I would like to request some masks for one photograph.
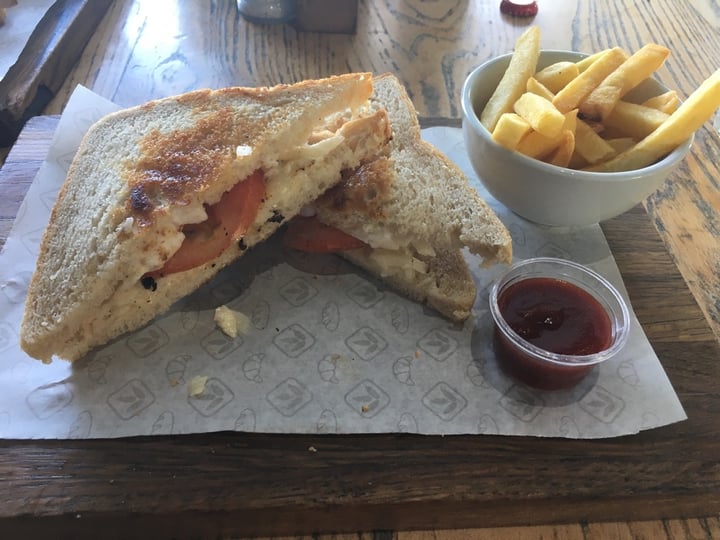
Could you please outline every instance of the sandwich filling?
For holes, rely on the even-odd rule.
[[[424,276],[428,274],[428,264],[419,257],[432,257],[436,254],[431,246],[421,243],[421,249],[417,249],[411,241],[401,242],[386,231],[379,234],[365,234],[361,231],[355,231],[351,234],[340,229],[323,223],[316,217],[311,217],[296,217],[289,223],[283,238],[283,244],[289,248],[310,253],[339,253],[349,251],[361,252],[364,258],[371,263],[375,270],[381,277],[398,276],[402,275],[406,280],[414,279],[420,275]]]
[[[207,130],[200,124],[186,131],[203,135],[200,141],[190,140],[184,130],[163,134],[156,131],[147,136],[141,145],[144,156],[128,175],[130,190],[128,205],[130,217],[126,218],[117,229],[118,234],[129,234],[134,229],[154,228],[154,243],[149,243],[139,258],[144,271],[139,278],[144,289],[155,291],[161,278],[211,264],[235,244],[240,252],[251,246],[252,241],[245,242],[246,234],[277,228],[286,218],[285,212],[297,213],[297,188],[288,178],[305,177],[319,165],[366,143],[359,140],[365,137],[366,126],[375,124],[385,116],[376,114],[355,120],[334,115],[325,122],[325,126],[311,133],[305,143],[285,148],[275,154],[276,159],[260,161],[259,157],[271,154],[245,144],[228,146],[217,129]],[[215,185],[222,174],[243,178],[227,191],[218,194]],[[221,116],[209,122],[214,125],[223,120]]]
[[[401,276],[408,281],[428,275],[428,265],[424,260],[435,256],[435,250],[428,241],[403,233],[393,226],[393,218],[387,215],[387,203],[392,197],[391,186],[395,177],[392,159],[381,157],[346,173],[340,183],[328,190],[318,202],[317,209],[312,206],[304,208],[301,217],[297,217],[290,222],[283,238],[284,246],[297,250],[314,253],[336,253],[354,251],[365,259],[381,277]]]

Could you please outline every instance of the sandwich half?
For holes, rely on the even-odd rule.
[[[383,280],[413,300],[423,302],[451,320],[461,322],[469,317],[476,295],[476,287],[462,252],[464,248],[482,257],[484,266],[500,263],[510,263],[512,258],[512,240],[506,228],[493,211],[470,185],[460,169],[432,145],[422,140],[416,111],[400,81],[392,75],[386,74],[374,78],[374,91],[371,101],[377,110],[387,110],[393,132],[390,153],[344,174],[341,182],[329,190],[288,225],[283,241],[287,247],[312,252],[335,252]]]
[[[74,361],[95,347],[147,323],[265,238],[342,178],[340,173],[384,154],[391,134],[386,113],[367,106],[373,83],[370,74],[351,74],[266,88],[233,88],[197,91],[155,101],[105,116],[85,135],[58,196],[41,243],[36,269],[30,284],[21,329],[21,346],[29,355],[47,362],[55,356]]]

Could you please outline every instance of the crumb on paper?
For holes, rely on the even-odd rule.
[[[170,386],[173,387],[174,387],[181,383],[180,382],[177,378],[172,378],[169,382]]]
[[[220,330],[228,336],[233,339],[237,337],[238,333],[247,334],[250,323],[249,317],[243,313],[231,309],[224,305],[215,309],[214,320]]]
[[[310,446],[309,448],[308,446],[308,451],[315,453],[317,452],[317,450],[314,446]]]
[[[414,354],[414,356],[416,359],[420,357],[421,353],[420,350],[416,350]]]
[[[190,397],[197,397],[203,394],[208,378],[207,376],[196,376],[192,378],[189,384],[189,389],[188,393]]]
[[[361,411],[364,413],[368,411],[369,409],[368,405],[362,405],[361,407]]]

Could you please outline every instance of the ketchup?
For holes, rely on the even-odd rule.
[[[546,351],[563,355],[584,356],[600,352],[610,347],[613,339],[611,320],[604,308],[592,295],[574,284],[555,278],[538,277],[524,279],[509,286],[500,293],[497,300],[500,313],[510,328],[526,341]],[[537,358],[532,354],[520,348],[496,328],[495,337],[495,347],[502,366],[509,374],[531,386],[546,389],[568,388],[576,384],[593,368],[593,364],[558,363]]]

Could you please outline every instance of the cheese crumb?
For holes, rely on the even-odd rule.
[[[253,149],[251,146],[245,145],[240,145],[236,147],[236,157],[240,158],[241,157],[245,157],[249,156],[253,153]]]
[[[116,229],[117,234],[130,234],[132,231],[134,222],[134,218],[131,216],[126,218],[123,222],[120,223]]]
[[[226,306],[221,306],[215,309],[214,320],[220,330],[228,336],[233,339],[237,337],[238,333],[247,334],[249,329],[250,321],[249,317],[243,313],[231,309]]]
[[[190,397],[197,397],[203,394],[208,378],[207,376],[196,376],[192,378],[189,384],[189,389],[188,393]]]

